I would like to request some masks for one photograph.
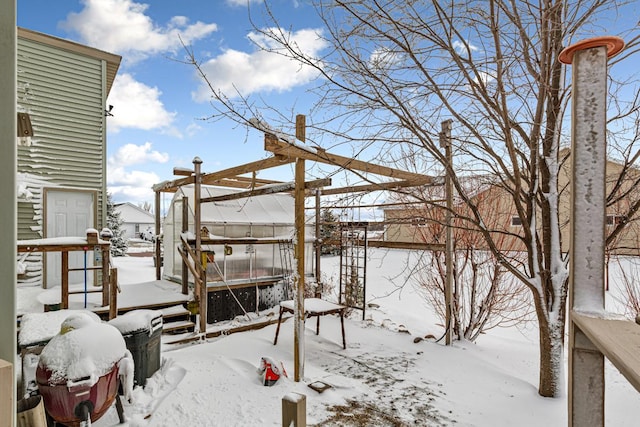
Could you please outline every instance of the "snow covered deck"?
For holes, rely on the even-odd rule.
[[[165,280],[155,280],[139,283],[121,284],[118,296],[118,312],[134,309],[150,309],[166,306],[170,304],[181,304],[189,300],[189,296],[181,293],[181,285]],[[50,305],[60,303],[61,296],[60,287],[46,289],[32,288],[18,288],[18,315],[33,312],[43,312],[41,304]],[[69,296],[69,309],[87,309],[100,314],[109,312],[109,306],[102,306],[101,298],[96,293],[87,295],[87,307],[84,306],[84,293],[74,293]],[[80,289],[82,285],[71,286],[70,290]]]
[[[181,285],[172,281],[164,280],[154,280],[146,282],[126,285],[121,287],[122,291],[118,295],[118,310],[124,310],[134,308],[153,308],[159,306],[164,306],[170,303],[178,304],[189,301],[190,297],[181,293]]]

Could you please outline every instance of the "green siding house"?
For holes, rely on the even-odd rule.
[[[122,57],[66,40],[18,27],[17,60],[17,109],[19,113],[28,113],[33,129],[33,137],[17,137],[17,199],[18,240],[71,236],[84,236],[87,228],[101,229],[106,223],[106,101]],[[18,259],[27,270],[18,276],[19,283],[51,287],[60,283],[60,269],[59,254],[49,254],[45,257],[38,252]],[[82,254],[75,254],[75,264],[71,268],[82,266]]]

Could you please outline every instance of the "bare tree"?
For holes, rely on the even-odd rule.
[[[569,139],[565,112],[569,97],[568,75],[557,57],[564,46],[611,28],[628,42],[626,49],[611,61],[609,127],[617,132],[611,136],[610,154],[622,162],[620,181],[628,181],[630,168],[639,158],[637,143],[640,119],[636,80],[615,64],[637,54],[639,29],[626,17],[635,15],[623,9],[634,2],[605,0],[472,0],[468,1],[312,0],[323,27],[317,33],[329,46],[322,57],[312,57],[292,39],[266,5],[264,17],[269,23],[254,25],[264,41],[259,48],[298,61],[301,67],[313,67],[320,77],[314,91],[319,103],[309,116],[307,139],[319,145],[348,142],[357,147],[378,147],[383,159],[413,158],[417,165],[438,164],[451,175],[464,212],[456,211],[457,223],[482,235],[484,243],[503,268],[526,285],[531,292],[539,327],[540,357],[539,394],[550,397],[562,394],[564,341],[569,260],[562,247],[559,201],[560,146]],[[492,229],[475,199],[461,183],[461,177],[485,175],[495,176],[495,185],[507,196],[523,227],[517,234],[503,228]],[[250,117],[268,118],[271,123],[292,119],[267,108],[262,109],[239,93],[226,94],[211,86],[215,117],[226,117],[251,126]],[[439,124],[444,119],[453,119],[455,166],[448,164],[438,144]],[[495,237],[507,233],[523,246],[525,260],[500,249]],[[609,233],[614,238],[640,210],[640,200],[631,200],[621,222]],[[609,201],[628,197],[627,185],[610,187]],[[188,60],[202,72],[193,56]]]
[[[640,315],[640,281],[637,276],[640,272],[640,267],[637,257],[632,258],[616,257],[617,270],[620,274],[619,283],[623,288],[613,295],[613,299],[618,303],[624,312],[623,314],[629,319],[634,320]]]
[[[476,341],[479,335],[495,327],[509,327],[531,321],[532,308],[530,299],[526,293],[526,288],[505,270],[491,253],[471,246],[465,246],[455,251],[454,261],[455,265],[453,299],[453,336],[460,340]],[[417,271],[417,280],[428,301],[444,322],[445,316],[445,262],[444,252],[434,251],[429,256],[420,258],[422,265]]]
[[[455,338],[475,341],[481,333],[498,326],[509,327],[532,320],[533,308],[525,286],[503,267],[499,259],[489,251],[481,233],[465,227],[464,223],[454,219],[454,244],[452,316],[452,331]],[[428,243],[441,243],[445,241],[446,222],[443,206],[412,203],[412,198],[398,194],[395,199],[405,201],[405,208],[394,211],[393,221],[403,225],[399,230],[407,230],[416,240]],[[419,266],[416,270],[414,279],[430,304],[444,322],[446,309],[445,296],[446,265],[444,251],[434,251],[419,258]],[[491,229],[497,229],[499,223],[509,219],[508,210],[492,187],[486,187],[470,176],[467,186],[475,185],[476,199],[481,208],[485,222],[491,224]],[[500,233],[493,237],[502,254],[511,253],[512,258],[520,257],[523,262],[525,255],[518,246],[519,242],[507,233]],[[437,187],[424,187],[423,198],[434,200],[441,197],[442,189]],[[393,225],[388,225],[388,233],[393,231]],[[427,191],[432,195],[427,198]]]

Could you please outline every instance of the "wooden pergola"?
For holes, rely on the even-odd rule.
[[[160,193],[175,193],[184,185],[194,185],[194,217],[195,239],[191,260],[201,260],[202,245],[210,243],[199,231],[201,227],[200,204],[284,192],[292,192],[294,196],[296,237],[294,243],[297,271],[296,278],[304,278],[305,198],[315,196],[317,223],[319,219],[319,200],[320,196],[354,193],[362,193],[428,185],[441,185],[441,181],[428,176],[330,153],[320,148],[310,148],[282,139],[271,133],[264,133],[264,148],[272,155],[267,158],[211,173],[201,173],[202,160],[197,157],[193,160],[194,169],[175,168],[173,173],[184,177],[160,183],[152,187],[155,192],[156,235],[160,235]],[[317,162],[351,171],[388,178],[380,182],[354,186],[330,188],[332,181],[328,178],[305,182],[305,161]],[[299,280],[295,283],[294,340],[295,380],[299,381],[302,375],[303,355],[304,295],[304,280]],[[190,269],[198,289],[200,316],[199,331],[206,332],[206,318],[201,314],[206,313],[206,275],[197,261]],[[256,178],[257,172],[291,163],[295,164],[294,181],[284,182]],[[227,195],[205,198],[200,197],[202,185],[209,185],[236,188],[246,190]],[[419,244],[422,250],[445,250],[445,244]],[[399,248],[417,248],[415,243],[402,244],[390,241],[388,247]],[[157,238],[155,249],[156,260],[161,258],[161,243]],[[156,279],[161,279],[161,264],[156,262]],[[295,136],[304,143],[304,132]],[[304,116],[298,116],[296,121],[304,123]],[[383,242],[377,242],[375,246],[385,246]],[[316,258],[320,257],[320,251],[316,251]],[[316,260],[316,269],[320,265]]]

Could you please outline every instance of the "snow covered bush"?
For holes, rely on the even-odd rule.
[[[126,256],[128,246],[126,239],[123,237],[124,231],[121,227],[124,221],[120,216],[120,212],[116,211],[111,194],[107,194],[107,228],[109,228],[113,234],[113,236],[110,241],[111,243],[111,255],[115,257],[120,256]]]

